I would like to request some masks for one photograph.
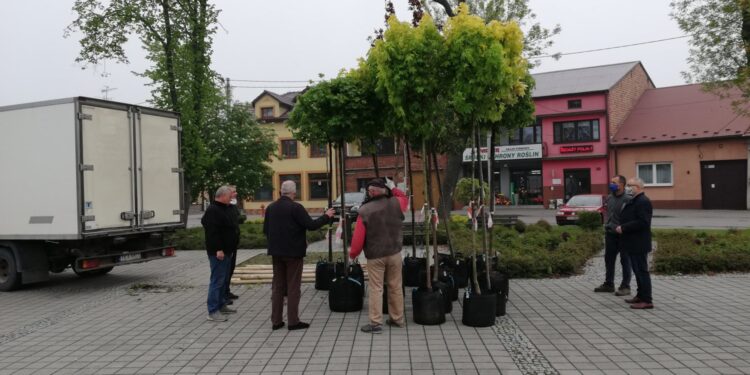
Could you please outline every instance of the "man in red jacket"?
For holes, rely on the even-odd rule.
[[[308,323],[299,321],[298,308],[301,294],[300,287],[303,268],[303,259],[306,255],[307,242],[306,237],[306,231],[317,229],[328,223],[334,215],[334,211],[331,207],[317,219],[313,220],[302,205],[294,201],[296,194],[296,185],[294,181],[284,181],[281,186],[281,197],[266,208],[263,230],[268,242],[268,254],[272,256],[273,268],[272,293],[272,329],[276,330],[284,327],[283,314],[284,291],[287,291],[287,313],[289,330],[305,329],[309,327]]]
[[[388,286],[388,310],[390,318],[385,322],[392,326],[401,327],[405,326],[404,311],[404,300],[402,288],[402,223],[404,219],[403,213],[408,205],[408,199],[404,193],[395,186],[392,180],[373,179],[368,183],[367,188],[369,200],[360,207],[350,250],[350,258],[355,259],[363,249],[367,260],[369,299],[369,323],[361,327],[362,332],[377,333],[382,332],[382,299],[384,276]]]

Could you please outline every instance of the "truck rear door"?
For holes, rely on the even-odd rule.
[[[180,130],[178,118],[174,115],[167,113],[139,109],[136,118],[138,141],[137,153],[138,159],[138,183],[139,225],[149,227],[180,223],[183,214],[182,179],[182,171],[179,157],[180,153]]]
[[[84,232],[130,229],[136,222],[128,218],[128,212],[132,215],[135,211],[133,175],[133,133],[131,116],[128,108],[107,107],[81,104],[79,116],[81,123],[81,158],[82,162],[79,166],[82,183],[82,219]]]

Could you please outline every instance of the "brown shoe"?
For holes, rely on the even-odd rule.
[[[632,304],[644,302],[637,296],[634,297],[630,299],[625,299],[624,301],[627,303]]]
[[[632,304],[629,306],[633,309],[653,309],[653,307],[654,307],[652,303],[644,302],[639,302],[637,303]]]

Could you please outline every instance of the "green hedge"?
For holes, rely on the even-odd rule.
[[[673,230],[660,230],[654,232],[657,245],[653,255],[653,272],[664,274],[685,274],[731,272],[750,272],[750,230],[707,231]]]
[[[180,250],[198,250],[205,249],[204,231],[202,227],[179,230],[167,237],[167,240]],[[240,240],[239,249],[261,249],[267,247],[267,242],[265,237],[262,232],[262,220],[248,221],[240,225]],[[322,240],[325,236],[328,227],[326,226],[316,231],[307,231],[307,237],[308,243]]]
[[[535,278],[569,276],[581,273],[587,261],[603,248],[603,232],[589,231],[576,227],[564,228],[551,226],[546,222],[524,226],[522,234],[516,229],[499,226],[494,227],[492,231],[493,249],[499,253],[500,269],[513,278]],[[472,234],[470,230],[463,228],[458,228],[452,233],[454,248],[467,256],[471,251],[472,243]],[[477,250],[481,253],[481,232],[477,232],[476,237]]]

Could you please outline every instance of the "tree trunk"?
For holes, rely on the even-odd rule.
[[[439,217],[443,220],[444,226],[446,231],[447,243],[451,256],[455,257],[455,253],[452,246],[450,228],[449,222],[450,218],[450,210],[446,210],[444,205],[445,203],[443,199],[444,193],[441,181],[438,164],[437,153],[433,149],[432,156],[435,171],[437,178],[437,182],[439,189]]]
[[[342,235],[344,262],[345,267],[344,272],[345,277],[348,277],[348,263],[349,257],[347,253],[348,232],[347,229],[349,225],[347,216],[345,210],[345,174],[344,151],[344,142],[342,141],[339,145],[339,165],[341,193],[341,220],[340,224],[342,227]]]
[[[409,198],[411,213],[412,244],[412,257],[416,259],[416,244],[415,213],[413,187],[414,186],[413,173],[411,165],[411,148],[409,144],[408,138],[407,137],[405,144],[407,156],[407,160],[406,162],[408,174],[409,184]]]
[[[327,162],[328,174],[328,208],[332,208],[333,184],[333,151],[332,144],[329,142],[327,145]],[[328,234],[328,263],[333,262],[332,229],[332,225],[329,225]]]
[[[424,191],[425,202],[423,205],[425,221],[424,220],[425,238],[425,245],[426,285],[428,290],[432,290],[429,259],[430,257],[430,230],[431,224],[430,209],[431,192],[430,194],[429,164],[429,160],[427,156],[426,145],[426,141],[422,139],[422,153],[423,169]]]
[[[461,173],[461,168],[463,161],[463,149],[461,152],[453,153],[448,155],[448,159],[445,171],[445,179],[442,181],[440,201],[438,203],[439,206],[446,207],[446,210],[442,213],[447,216],[453,206],[453,194]],[[445,221],[448,217],[443,217],[441,219]]]
[[[164,47],[166,72],[167,74],[167,81],[171,110],[179,112],[179,104],[176,86],[176,78],[174,66],[174,59],[175,51],[172,25],[171,20],[170,6],[168,0],[162,0],[161,3],[165,26]]]

